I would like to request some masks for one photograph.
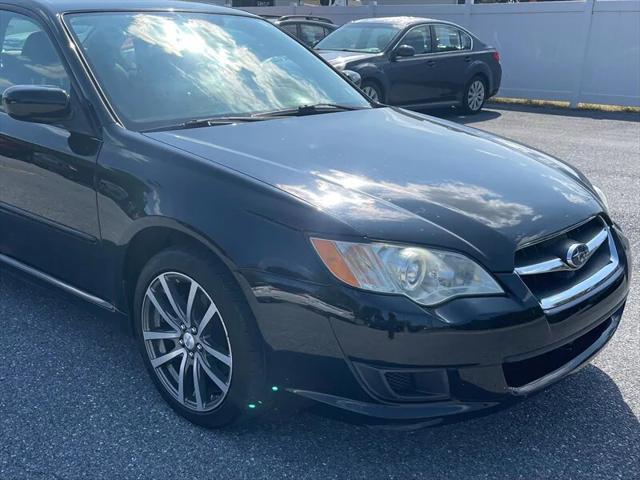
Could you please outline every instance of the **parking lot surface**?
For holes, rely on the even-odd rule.
[[[343,423],[311,412],[280,409],[255,424],[229,430],[209,431],[196,427],[174,414],[155,390],[124,325],[108,320],[61,294],[29,283],[0,269],[0,480],[101,478],[188,479],[264,478],[375,479],[441,478],[446,479],[536,479],[540,478],[613,479],[640,478],[640,265],[637,254],[640,242],[640,115],[586,112],[492,105],[475,117],[461,117],[449,112],[434,112],[439,116],[505,136],[553,154],[577,166],[608,194],[612,215],[622,225],[635,249],[635,280],[621,327],[607,349],[589,366],[554,387],[507,410],[472,421],[410,432],[378,430]]]

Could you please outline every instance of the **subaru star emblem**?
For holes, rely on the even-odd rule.
[[[589,257],[590,251],[588,245],[581,243],[577,243],[570,246],[567,252],[566,257],[566,263],[570,266],[576,269],[581,267],[585,264]]]

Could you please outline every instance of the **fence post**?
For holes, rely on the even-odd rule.
[[[465,27],[470,30],[472,26],[471,23],[472,9],[475,2],[475,0],[465,0],[465,19],[466,23]]]
[[[580,101],[584,77],[586,73],[587,56],[589,48],[593,15],[596,0],[585,0],[584,8],[583,25],[584,32],[583,36],[582,49],[580,53],[580,61],[577,69],[572,96],[570,103],[570,108],[577,108]]]
[[[372,18],[376,17],[377,11],[377,0],[372,0],[369,2],[370,12],[370,17]]]

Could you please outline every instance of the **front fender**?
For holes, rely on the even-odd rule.
[[[324,282],[326,273],[319,265],[319,260],[312,254],[305,231],[323,231],[353,235],[353,228],[280,190],[221,165],[135,133],[115,129],[105,137],[105,143],[99,157],[96,179],[97,198],[103,248],[101,288],[107,298],[119,308],[124,307],[122,290],[124,266],[131,243],[144,231],[176,231],[196,241],[214,253],[233,272],[244,270],[258,270],[277,273],[314,282]]]
[[[362,82],[365,82],[367,80],[373,80],[379,83],[383,88],[385,92],[389,92],[390,88],[390,83],[387,77],[384,72],[377,64],[371,63],[367,63],[363,64],[359,64],[351,66],[347,64],[346,69],[355,71],[360,74],[362,78]]]

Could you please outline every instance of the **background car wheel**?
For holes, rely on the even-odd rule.
[[[487,86],[485,80],[479,76],[475,76],[470,80],[465,89],[462,101],[462,110],[467,114],[474,114],[479,112],[483,107],[487,97]]]
[[[135,294],[135,329],[140,349],[146,366],[157,388],[173,409],[194,423],[208,427],[220,427],[251,416],[267,407],[266,399],[261,398],[266,393],[263,349],[254,319],[239,289],[230,274],[215,260],[196,250],[171,249],[160,253],[150,260],[140,274]]]
[[[384,102],[384,93],[381,87],[375,82],[368,80],[362,82],[361,89],[372,101],[382,103]]]

